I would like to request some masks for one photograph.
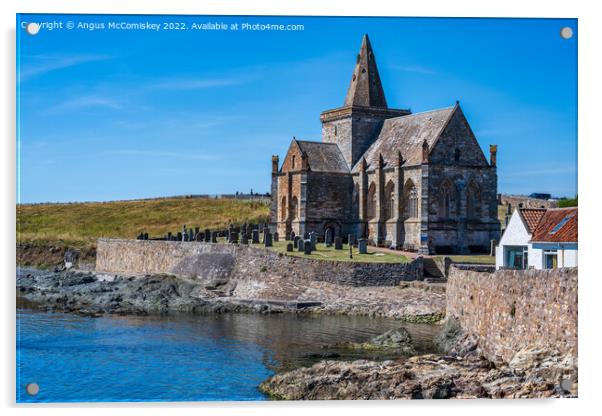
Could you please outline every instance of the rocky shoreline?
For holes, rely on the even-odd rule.
[[[357,315],[394,318],[405,322],[437,322],[444,317],[445,295],[441,290],[409,285],[394,287],[367,288],[345,287],[324,282],[300,282],[284,279],[276,281],[257,281],[242,279],[218,280],[189,279],[168,275],[123,276],[76,270],[60,270],[46,271],[33,268],[17,268],[17,295],[20,301],[31,303],[40,309],[75,313],[90,316],[103,314],[138,315],[178,313],[210,313],[243,312],[276,313],[284,312]]]
[[[357,360],[352,362],[325,360],[311,366],[272,376],[260,385],[260,390],[277,400],[379,400],[402,399],[525,398],[577,397],[577,357],[563,356],[552,350],[537,348],[529,348],[519,351],[510,363],[493,363],[482,356],[478,347],[478,339],[468,334],[464,334],[453,321],[448,321],[436,341],[439,347],[448,351],[441,355],[430,354],[406,357],[402,356],[394,360],[380,361]],[[405,339],[405,349],[409,345]]]

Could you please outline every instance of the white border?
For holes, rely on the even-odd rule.
[[[593,1],[541,1],[507,0],[500,2],[461,0],[446,1],[422,0],[397,2],[381,0],[311,0],[297,1],[205,0],[196,4],[191,0],[130,0],[88,0],[77,2],[70,0],[3,0],[2,5],[2,76],[1,125],[3,130],[2,153],[2,180],[3,200],[1,217],[3,234],[0,248],[3,288],[2,351],[4,360],[2,386],[2,405],[9,408],[7,414],[80,415],[84,412],[91,415],[104,415],[110,410],[112,414],[155,414],[176,412],[180,415],[219,414],[272,415],[344,412],[351,415],[363,415],[372,409],[383,414],[399,414],[403,412],[506,415],[510,413],[543,412],[547,414],[575,414],[596,408],[599,392],[601,336],[598,299],[602,294],[602,275],[597,267],[595,251],[600,243],[600,211],[595,208],[602,202],[599,191],[601,175],[602,135],[599,111],[602,102],[600,45],[602,23]],[[579,17],[579,138],[580,243],[579,342],[580,381],[579,400],[547,400],[380,402],[246,403],[204,403],[92,405],[15,406],[15,325],[14,321],[15,201],[15,71],[15,16],[17,12],[42,13],[214,14],[233,15],[341,15],[518,17]]]

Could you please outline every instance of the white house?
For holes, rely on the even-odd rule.
[[[577,267],[578,247],[578,229],[577,224],[578,208],[570,208],[540,209],[524,208],[518,208],[513,214],[496,250],[496,268],[527,269],[525,268],[546,269],[560,267]]]

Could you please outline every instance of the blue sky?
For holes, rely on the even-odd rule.
[[[303,31],[204,31],[200,30],[146,31],[66,29],[42,30],[34,37],[18,29],[17,71],[18,135],[18,202],[107,200],[203,193],[264,192],[269,191],[272,153],[283,157],[292,137],[320,141],[319,112],[342,105],[364,32],[370,36],[389,106],[418,112],[453,105],[458,99],[483,149],[494,143],[498,144],[499,193],[549,192],[559,196],[575,196],[577,185],[577,20],[491,19],[362,18],[151,16],[19,15],[18,22],[133,22],[198,22],[303,24]],[[563,26],[572,26],[576,36],[567,41],[558,34]]]

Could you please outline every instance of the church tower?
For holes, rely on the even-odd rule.
[[[368,36],[364,35],[350,84],[342,107],[326,111],[321,114],[322,130],[322,140],[326,143],[337,143],[350,169],[352,168],[372,143],[376,140],[385,119],[411,114],[409,110],[389,109],[387,103],[377,67],[375,57]]]

